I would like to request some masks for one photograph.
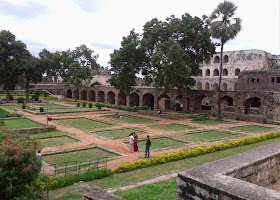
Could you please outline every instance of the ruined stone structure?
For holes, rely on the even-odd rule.
[[[220,54],[214,54],[212,58],[209,61],[201,63],[200,72],[199,76],[195,77],[196,83],[195,90],[217,90],[219,77],[219,74],[222,73],[223,79],[222,78],[221,91],[236,91],[236,85],[240,72],[247,70],[256,70],[278,68],[275,66],[279,66],[279,56],[273,55],[261,50],[252,49],[254,50],[226,51],[223,54],[223,70],[221,73],[219,69],[220,65]]]
[[[224,159],[202,165],[178,174],[177,181],[177,195],[176,200],[184,200],[182,199],[195,200],[209,199],[218,200],[254,200],[259,199],[280,200],[280,193],[266,188],[265,187],[273,181],[279,179],[280,149],[280,142],[260,148],[248,152]]]

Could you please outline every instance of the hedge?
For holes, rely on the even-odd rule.
[[[152,160],[138,160],[132,163],[126,163],[119,166],[113,171],[116,173],[121,173],[134,170],[151,166],[165,163],[173,161],[180,160],[205,154],[214,152],[227,149],[246,145],[251,144],[270,139],[280,137],[280,132],[270,132],[257,136],[247,137],[245,138],[236,140],[228,143],[216,144],[204,147],[196,147],[192,149],[186,151],[182,151],[171,153],[170,153],[163,155],[157,155],[152,158]]]
[[[14,117],[21,117],[22,115],[15,113],[11,113],[7,111],[2,108],[0,108],[0,114],[5,114],[5,118]]]

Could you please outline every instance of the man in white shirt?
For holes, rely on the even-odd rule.
[[[41,159],[41,151],[39,149],[37,154],[36,152],[36,157],[39,159]]]
[[[134,138],[132,134],[130,134],[129,136],[130,150],[131,154],[132,152],[132,150],[134,146]]]

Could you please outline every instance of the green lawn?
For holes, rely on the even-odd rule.
[[[83,195],[79,194],[78,193],[69,191],[65,196],[55,199],[58,200],[82,200],[83,199]]]
[[[18,129],[29,128],[40,127],[44,127],[44,125],[40,124],[28,119],[14,119],[10,120],[6,120],[4,121],[5,123],[3,127],[7,127],[11,129]]]
[[[116,195],[126,200],[144,200],[142,199],[149,200],[168,200],[175,199],[176,197],[176,178],[172,178],[172,179],[151,184],[143,185],[129,190],[123,191],[119,191],[115,192]]]
[[[35,138],[50,137],[58,136],[67,135],[67,133],[59,130],[55,130],[55,131],[42,132],[40,133],[32,134],[31,137]]]
[[[56,114],[54,113],[68,112],[89,111],[94,111],[98,110],[97,107],[88,108],[88,107],[62,107],[64,108],[60,107],[53,107],[48,110],[49,113],[52,113]],[[39,108],[36,108],[35,113],[40,113],[40,112]],[[44,112],[42,113],[46,113],[47,110],[45,106],[44,108]]]
[[[79,140],[70,137],[68,136],[58,136],[60,137],[47,138],[43,138],[39,139],[40,144],[44,147],[56,146],[65,145],[65,144],[77,142]]]
[[[217,140],[230,137],[237,136],[234,134],[228,133],[215,130],[207,130],[209,131],[204,131],[192,133],[186,134],[188,136],[194,137],[199,139],[206,140]]]
[[[107,151],[97,148],[94,147],[94,148],[83,150],[58,154],[44,156],[41,158],[49,164],[52,164],[57,163],[71,161],[83,162],[99,160],[100,159],[116,157],[116,154],[111,153]]]
[[[19,105],[15,105],[3,106],[0,105],[0,109],[1,108],[8,110],[14,110],[15,108],[20,109],[22,109],[22,105],[20,103]]]
[[[79,129],[83,131],[88,131],[96,129],[104,128],[108,128],[113,126],[115,125],[111,124],[100,121],[93,120],[85,118],[75,118],[73,119],[66,119],[58,120],[54,121],[57,122],[67,126],[73,127]]]
[[[184,142],[180,141],[173,140],[168,138],[151,138],[152,144],[150,148],[150,151],[154,151],[158,150],[162,148],[170,148],[178,146],[184,145]],[[141,149],[145,150],[145,146],[146,146],[145,140],[141,140],[143,139],[139,140],[138,141],[138,147]]]
[[[160,130],[169,131],[174,131],[185,130],[194,129],[195,127],[190,126],[186,125],[176,124],[177,123],[174,123],[170,124],[156,125],[148,126],[151,128]]]
[[[193,112],[189,111],[185,111],[171,112],[165,112],[163,111],[160,115],[175,116],[183,116],[193,114]],[[157,114],[158,111],[146,110],[148,111],[143,111],[149,113]],[[141,112],[143,112],[142,110]]]
[[[198,121],[192,120],[191,123],[193,123],[205,125],[212,125],[225,124],[229,124],[233,122],[223,121],[221,121],[209,119],[210,120],[206,120]]]
[[[138,181],[165,174],[175,170],[186,169],[196,166],[235,155],[261,147],[267,145],[277,142],[280,142],[280,137],[252,144],[225,150],[207,154],[185,159],[158,165],[146,168],[136,170],[124,173],[116,174],[112,176],[101,179],[98,179],[93,181],[87,182],[90,186],[98,186],[105,189],[127,184]],[[72,186],[66,187],[50,191],[50,194],[53,199],[56,199],[57,196],[64,196],[68,191],[73,191]]]
[[[153,120],[145,118],[133,116],[125,115],[120,116],[122,117],[116,118],[115,119],[114,114],[110,115],[108,115],[102,116],[102,117],[117,121],[122,122],[133,124],[137,124],[148,123],[156,122],[156,120]]]
[[[269,127],[254,125],[248,125],[244,126],[240,126],[229,128],[228,129],[230,130],[244,132],[250,133],[259,132],[263,132],[270,131],[274,128],[270,127]]]
[[[96,135],[112,139],[115,139],[127,137],[133,132],[134,132],[138,135],[146,133],[145,131],[137,129],[127,128],[123,128],[119,129],[113,129],[101,131],[91,132],[92,133]]]

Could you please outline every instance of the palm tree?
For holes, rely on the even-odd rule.
[[[220,59],[220,71],[219,75],[218,94],[218,120],[221,120],[221,106],[220,95],[221,97],[220,91],[222,75],[223,52],[223,48],[225,43],[230,40],[236,37],[237,33],[241,30],[241,20],[240,18],[236,18],[234,17],[237,7],[234,3],[225,0],[225,1],[219,4],[217,8],[213,11],[209,18],[210,25],[212,34],[212,37],[220,40],[221,44]]]

